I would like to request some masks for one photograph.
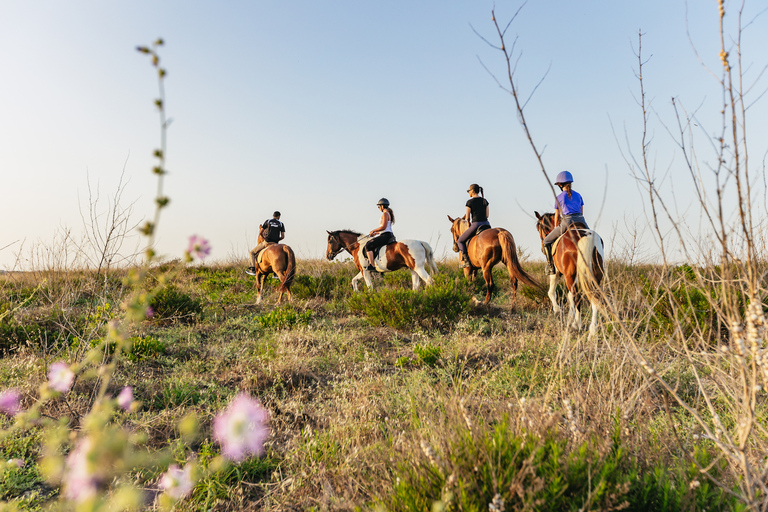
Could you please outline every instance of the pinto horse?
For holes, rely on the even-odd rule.
[[[513,304],[516,300],[518,280],[528,285],[542,290],[544,288],[523,270],[518,259],[514,239],[510,232],[502,228],[489,228],[471,238],[467,244],[470,267],[463,269],[467,279],[474,280],[478,269],[482,269],[487,291],[484,305],[489,303],[494,286],[492,268],[500,261],[506,265],[509,274],[513,292]],[[454,219],[449,214],[448,218],[452,225],[451,229],[454,253],[459,251],[456,241],[470,225],[464,218],[458,217]]]
[[[402,240],[381,248],[374,262],[378,272],[387,272],[407,268],[411,271],[413,289],[418,290],[422,279],[427,285],[432,285],[433,281],[426,268],[434,273],[438,271],[435,263],[431,246],[426,242],[414,240]],[[352,280],[352,285],[355,291],[359,289],[358,284],[359,280],[363,279],[368,288],[372,288],[372,279],[371,272],[367,270],[368,260],[361,248],[370,237],[361,237],[361,234],[350,230],[340,230],[332,232],[328,231],[328,243],[326,256],[329,261],[334,259],[341,251],[346,250],[353,258],[359,272]]]
[[[288,296],[288,301],[292,300],[290,288],[296,273],[296,260],[293,250],[287,245],[280,243],[268,246],[260,252],[256,262],[255,272],[257,294],[257,304],[262,303],[262,292],[265,280],[269,274],[274,273],[280,279],[279,294],[277,302],[279,305],[285,292]],[[262,243],[263,239],[260,233],[258,243]]]
[[[589,330],[589,338],[595,335],[600,284],[605,274],[603,241],[597,233],[573,223],[553,248],[553,259],[557,273],[550,276],[550,285],[548,294],[555,313],[560,311],[555,290],[560,277],[564,277],[568,292],[569,313],[568,320],[571,326],[577,330],[581,328],[581,317],[579,309],[581,298],[579,292],[583,293],[591,303],[592,315]],[[554,214],[534,212],[538,220],[536,226],[542,241],[554,228]]]

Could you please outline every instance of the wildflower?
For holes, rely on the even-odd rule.
[[[692,481],[691,481],[689,485],[689,488],[692,490],[698,488],[700,485],[700,481],[696,479]]]
[[[199,235],[194,235],[189,238],[189,244],[187,252],[191,257],[196,257],[203,261],[211,252],[211,247],[208,240],[198,236]]]
[[[25,461],[19,458],[12,458],[7,461],[7,465],[10,467],[21,468],[25,465]]]
[[[145,317],[148,319],[152,318],[154,315],[154,311],[152,307],[150,306],[148,306],[145,312]]]
[[[20,412],[21,412],[20,399],[21,401],[21,393],[15,389],[9,389],[0,394],[0,412],[10,416],[14,416]]]
[[[63,494],[66,498],[81,502],[93,497],[97,494],[101,482],[93,463],[89,461],[92,444],[90,438],[85,438],[79,442],[75,449],[67,456],[63,480],[64,488]]]
[[[503,512],[505,509],[505,504],[503,499],[499,493],[496,493],[493,498],[492,502],[488,506],[489,512]]]
[[[56,391],[63,393],[66,393],[71,387],[73,383],[75,375],[66,363],[62,362],[57,362],[50,366],[48,375],[50,387]]]
[[[214,420],[213,427],[214,438],[221,446],[223,455],[235,461],[240,461],[252,454],[259,455],[264,453],[264,443],[269,434],[268,413],[263,407],[260,402],[244,394],[239,394],[230,404],[225,411],[217,416]]]
[[[131,406],[133,403],[133,396],[132,387],[126,385],[122,390],[117,397],[117,403],[120,408],[126,411],[130,410]]]
[[[163,475],[159,483],[159,487],[164,490],[167,495],[176,500],[182,499],[192,490],[194,483],[191,474],[192,468],[192,464],[187,464],[183,470],[178,465],[174,464],[169,467],[167,472]]]

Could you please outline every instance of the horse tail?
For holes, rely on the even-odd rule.
[[[437,266],[434,260],[434,255],[433,250],[430,245],[426,242],[421,242],[425,252],[426,266],[433,274],[438,272]]]
[[[597,303],[601,293],[600,284],[604,276],[603,242],[599,235],[590,229],[586,234],[579,239],[577,246],[577,281],[579,285],[579,289],[583,292],[590,302]]]
[[[286,278],[281,283],[279,289],[280,293],[284,291],[288,292],[296,273],[296,264],[295,255],[290,246],[283,245],[283,252],[286,257],[286,262],[284,274]]]
[[[504,229],[498,228],[498,233],[499,241],[502,251],[502,260],[507,267],[510,277],[514,277],[526,284],[540,290],[544,290],[543,286],[528,274],[522,267],[518,259],[514,239],[510,232]]]

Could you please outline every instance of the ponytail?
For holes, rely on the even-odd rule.
[[[569,182],[564,185],[564,188],[567,194],[569,199],[572,198],[572,184]]]
[[[477,184],[471,184],[468,189],[477,194],[479,193],[483,198],[484,196],[484,192],[482,187]]]
[[[389,214],[390,215],[391,223],[394,224],[395,222],[395,217],[393,211],[390,207],[387,207],[386,210]]]

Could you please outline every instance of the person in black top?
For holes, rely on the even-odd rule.
[[[255,267],[258,254],[269,245],[273,243],[278,243],[284,238],[285,232],[284,224],[279,220],[281,216],[280,211],[275,211],[272,218],[264,222],[260,227],[260,233],[264,240],[256,246],[250,253],[252,266],[247,269],[255,274]]]
[[[489,212],[489,203],[484,197],[483,188],[476,184],[471,184],[468,190],[470,197],[466,204],[466,212],[464,218],[467,222],[471,222],[469,227],[456,241],[458,247],[461,255],[461,263],[460,268],[466,268],[470,266],[466,245],[468,241],[477,231],[480,226],[491,226],[488,220]]]

